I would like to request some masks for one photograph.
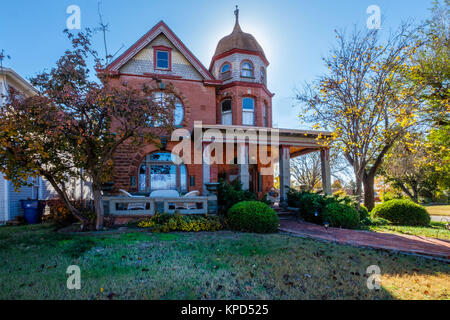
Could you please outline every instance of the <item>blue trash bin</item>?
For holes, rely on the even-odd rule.
[[[40,202],[37,200],[21,200],[21,205],[24,210],[25,221],[26,220],[28,224],[37,224],[40,222],[41,216],[41,211]]]

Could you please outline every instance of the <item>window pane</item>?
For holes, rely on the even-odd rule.
[[[150,156],[150,161],[171,162],[172,162],[173,158],[173,155],[169,153],[155,153],[151,155]]]
[[[152,190],[175,190],[177,186],[177,179],[176,166],[172,165],[152,165],[150,169],[150,176],[151,186]]]
[[[221,70],[222,73],[226,72],[230,70],[230,66],[231,65],[227,64],[223,66]]]
[[[169,52],[165,51],[157,51],[157,68],[161,68],[168,69],[169,67]]]
[[[242,72],[242,76],[247,77],[253,77],[253,72],[250,70],[243,70]]]
[[[232,125],[232,113],[230,112],[226,112],[228,113],[222,113],[222,124],[225,125]]]
[[[222,112],[228,112],[232,110],[232,101],[230,100],[226,100],[222,102]]]
[[[139,191],[146,191],[147,185],[146,179],[147,175],[146,170],[146,165],[142,165],[140,168],[139,175]]]
[[[174,125],[181,125],[182,122],[184,117],[184,109],[182,104],[181,103],[177,103],[175,104],[174,117]]]
[[[181,125],[182,122],[184,118],[184,107],[182,103],[177,99],[176,98],[174,113],[174,125]],[[155,102],[159,104],[163,107],[167,105],[167,103],[171,100],[171,96],[167,95],[163,92],[154,92],[153,94],[153,98]],[[163,124],[157,123],[155,123],[154,126],[160,126]]]
[[[252,111],[243,111],[243,125],[254,125],[254,112]]]
[[[187,191],[187,171],[186,166],[182,165],[181,167],[180,165],[180,186],[181,190],[186,191]]]
[[[265,102],[264,101],[263,108],[263,126],[267,127],[266,126],[268,125],[267,120],[267,106]]]
[[[245,98],[242,100],[243,108],[243,109],[248,110],[254,110],[254,99],[250,98]]]
[[[253,65],[248,62],[246,62],[242,64],[242,68],[241,75],[244,77],[253,77]]]

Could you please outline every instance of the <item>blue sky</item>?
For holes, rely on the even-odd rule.
[[[243,31],[252,33],[264,49],[271,64],[268,70],[268,87],[275,95],[273,102],[274,126],[286,128],[302,128],[298,116],[299,109],[294,106],[294,89],[306,81],[310,81],[324,71],[321,59],[335,42],[334,29],[351,28],[355,25],[365,27],[368,16],[366,12],[368,6],[375,5],[380,7],[383,18],[382,31],[386,32],[398,26],[402,20],[412,18],[419,22],[428,17],[431,0],[292,0],[235,0],[231,1],[183,0],[166,1],[146,0],[103,0],[101,5],[104,18],[111,25],[108,37],[109,50],[115,52],[123,45],[127,48],[131,45],[160,20],[164,20],[204,65],[208,68],[217,43],[224,36],[232,32],[234,21],[233,13],[236,3],[240,8],[240,21]],[[0,2],[0,49],[4,49],[12,58],[3,63],[27,78],[52,66],[70,44],[62,33],[67,19],[66,8],[70,5],[78,5],[81,9],[81,18],[82,28],[95,26],[98,20],[96,0],[44,0],[38,1],[17,0]],[[103,43],[98,35],[95,39],[97,49],[102,52]]]

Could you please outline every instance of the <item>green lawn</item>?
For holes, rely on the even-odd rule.
[[[50,227],[43,226],[0,227],[0,299],[239,299],[450,299],[450,268],[448,264],[436,261],[375,250],[363,249],[298,238],[279,234],[261,235],[227,232],[184,234],[180,233],[168,234],[132,233],[91,237],[74,237],[54,233]],[[66,287],[66,267],[76,264],[81,267],[82,289],[77,291],[69,291]],[[379,265],[382,273],[382,290],[368,290],[366,270],[369,265]]]
[[[426,208],[428,212],[430,215],[445,216],[450,216],[450,205],[439,205],[435,206],[426,206]]]
[[[369,230],[377,232],[385,232],[405,234],[412,235],[430,237],[439,239],[450,240],[450,231],[446,229],[446,223],[442,222],[431,222],[431,226],[427,227],[422,227],[400,226],[389,225],[383,226],[371,226],[367,227]]]

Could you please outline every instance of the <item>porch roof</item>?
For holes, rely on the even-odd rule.
[[[241,130],[244,132],[251,130],[257,131],[260,130],[267,130],[269,133],[274,130],[277,130],[279,135],[279,146],[289,146],[291,157],[295,157],[318,151],[324,147],[317,143],[318,136],[330,137],[332,133],[331,132],[323,131],[303,130],[297,129],[273,128],[249,126],[229,125],[208,125],[202,124],[201,127],[203,130],[214,129],[223,131],[230,130]],[[248,143],[255,143],[263,145],[266,144],[259,141],[253,141],[248,138]],[[245,141],[233,140],[233,142],[247,142]],[[210,140],[203,139],[203,141],[210,142]]]

